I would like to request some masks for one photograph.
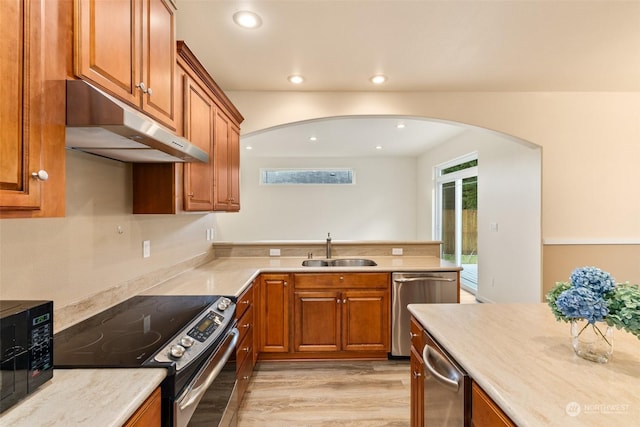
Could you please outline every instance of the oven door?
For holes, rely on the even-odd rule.
[[[236,424],[237,420],[238,402],[235,383],[236,383],[235,350],[239,335],[238,329],[233,327],[220,346],[203,365],[190,383],[176,399],[174,403],[174,426],[179,427],[203,425],[212,426],[231,426]]]

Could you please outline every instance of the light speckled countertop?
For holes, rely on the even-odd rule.
[[[165,369],[150,368],[148,369],[75,369],[71,370],[55,369],[53,378],[32,394],[5,412],[0,417],[0,425],[15,427],[63,426],[84,427],[121,427],[162,381],[166,375]]]
[[[413,315],[505,412],[519,427],[534,426],[640,426],[640,340],[624,331],[614,330],[613,357],[607,364],[599,364],[585,360],[575,355],[571,346],[569,324],[556,321],[546,304],[413,304],[408,307]]]
[[[54,369],[54,378],[31,395],[7,411],[0,415],[0,426],[54,426],[120,426],[127,420],[161,382],[165,376],[164,369]],[[378,267],[302,267],[303,257],[227,257],[218,259],[182,273],[144,292],[148,295],[217,295],[238,296],[262,272],[356,272],[365,271],[374,272],[442,270],[457,271],[459,267],[431,256],[414,256],[382,257],[365,257],[376,260]]]
[[[216,295],[239,296],[242,292],[260,273],[281,272],[301,273],[306,272],[364,272],[421,271],[459,271],[460,267],[436,257],[426,256],[374,256],[364,258],[373,259],[378,265],[374,267],[303,267],[302,262],[307,258],[301,257],[242,257],[222,258],[212,261],[197,268],[187,271],[148,290],[144,294],[151,295],[155,294],[184,295]],[[345,256],[335,258],[350,258]]]

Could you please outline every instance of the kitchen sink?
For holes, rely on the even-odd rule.
[[[374,261],[369,259],[351,258],[344,258],[342,259],[308,259],[303,261],[302,264],[303,266],[316,267],[350,267],[371,266],[375,266],[378,264]]]

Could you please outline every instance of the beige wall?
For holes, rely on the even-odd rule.
[[[117,298],[123,299],[152,285],[145,276],[158,283],[174,272],[166,269],[203,255],[209,251],[211,242],[206,240],[206,229],[215,226],[215,214],[155,215],[132,215],[131,165],[73,151],[67,151],[66,190],[66,217],[35,219],[1,219],[0,224],[0,299],[52,299],[55,307],[59,308],[119,287]],[[151,240],[151,257],[142,258],[142,240]]]
[[[228,92],[230,98],[244,115],[243,134],[300,120],[347,115],[378,114],[392,114],[443,119],[482,127],[526,140],[542,147],[542,235],[544,260],[549,247],[544,241],[580,243],[566,247],[566,255],[575,254],[579,259],[567,258],[567,263],[579,265],[582,246],[594,243],[608,243],[596,247],[596,253],[601,254],[603,262],[613,254],[618,254],[621,243],[625,248],[620,264],[625,265],[638,262],[640,250],[640,199],[637,188],[637,160],[640,156],[640,93],[494,92],[486,93],[438,92]],[[618,279],[640,282],[640,274],[633,271],[611,271]],[[551,275],[543,264],[545,287]],[[592,264],[600,264],[595,258]]]

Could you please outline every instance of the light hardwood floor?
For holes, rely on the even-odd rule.
[[[279,427],[324,426],[408,426],[410,413],[410,369],[408,360],[382,361],[258,362],[239,412],[238,427],[258,426]]]
[[[410,369],[408,360],[391,360],[387,361],[343,361],[301,362],[259,362],[255,369],[239,412],[238,427],[250,427],[363,426],[408,426],[410,414]],[[477,303],[474,295],[461,289],[460,303]]]

